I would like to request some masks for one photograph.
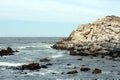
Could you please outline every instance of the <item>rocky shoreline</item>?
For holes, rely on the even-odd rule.
[[[66,50],[70,51],[70,55],[78,55],[85,56],[89,55],[96,56],[102,55],[103,56],[120,57],[120,17],[115,16],[111,15],[113,16],[106,16],[105,18],[99,19],[96,21],[92,23],[84,24],[83,24],[79,26],[78,26],[77,30],[73,31],[68,38],[62,40],[58,42],[54,45],[51,47],[58,50]]]

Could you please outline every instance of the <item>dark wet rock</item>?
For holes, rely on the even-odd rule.
[[[82,61],[84,59],[81,58],[76,59]]]
[[[86,72],[92,70],[90,68],[86,67],[82,67],[81,66],[80,71]]]
[[[15,51],[11,48],[9,47],[6,49],[1,49],[0,52],[0,56],[4,56],[11,55],[15,55],[12,53],[17,52],[19,51]]]
[[[73,67],[73,69],[76,69],[78,67]]]
[[[67,74],[75,74],[79,72],[76,70],[71,71],[67,72]]]
[[[118,72],[118,75],[120,75],[120,72]]]
[[[41,68],[49,68],[45,65],[41,65]]]
[[[50,63],[45,64],[48,66],[52,66],[54,64]]]
[[[101,58],[105,58],[105,56],[103,55],[101,55]]]
[[[68,65],[67,63],[67,66],[71,66],[70,62]]]
[[[41,69],[41,65],[40,67],[39,63],[31,63],[27,65],[22,65],[20,69],[21,70],[36,70]]]
[[[118,66],[112,65],[112,67],[116,67]]]
[[[64,74],[64,72],[60,73],[63,74]]]
[[[94,74],[98,74],[102,73],[102,70],[95,68],[97,69],[94,69],[92,73]]]
[[[53,72],[52,74],[57,74]]]
[[[40,62],[47,62],[51,61],[51,60],[47,58],[42,58],[44,59],[40,59]]]

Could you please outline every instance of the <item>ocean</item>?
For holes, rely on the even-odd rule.
[[[120,61],[116,61],[108,60],[105,58],[98,57],[94,57],[86,56],[87,57],[79,56],[71,56],[68,51],[64,51],[52,49],[51,46],[55,44],[55,43],[63,38],[59,37],[1,37],[0,40],[0,48],[7,48],[8,46],[14,49],[14,50],[18,50],[20,52],[14,53],[14,55],[0,57],[0,80],[97,80],[120,80]],[[15,68],[24,64],[34,63],[32,62],[41,64],[43,65],[49,63],[53,65],[47,67],[46,69],[42,68],[39,70],[29,71],[31,70],[19,70],[15,69]],[[88,67],[92,69],[91,70],[87,72],[82,72],[80,71],[80,67],[84,65]],[[100,74],[95,74],[97,75],[92,74],[92,71],[96,68],[98,68],[102,70],[102,73]],[[48,58],[52,61],[48,62],[39,62],[41,61],[39,60],[44,58]],[[76,70],[79,72],[76,74],[68,74],[66,73],[72,70]],[[80,58],[83,60],[76,60]]]

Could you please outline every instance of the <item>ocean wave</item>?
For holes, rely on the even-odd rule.
[[[15,67],[20,66],[26,63],[19,63],[7,62],[0,62],[0,66],[4,66]]]
[[[25,75],[33,76],[36,75],[44,75],[52,73],[61,73],[61,72],[53,70],[46,70],[43,72],[44,71],[38,72],[30,72],[29,74],[29,72],[26,74]]]
[[[32,44],[23,46],[19,46],[18,49],[24,50],[28,50],[31,49],[33,50],[36,49],[34,50],[39,49],[43,48],[42,49],[44,48],[47,49],[51,48],[52,44],[39,43],[37,44]]]
[[[50,57],[55,58],[59,58],[64,56],[64,54],[56,54],[58,55],[53,55]]]

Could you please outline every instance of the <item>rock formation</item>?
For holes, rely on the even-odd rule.
[[[14,55],[13,54],[14,52],[19,52],[17,50],[15,51],[11,48],[9,47],[6,49],[1,49],[0,52],[0,56]]]
[[[67,39],[64,39],[58,42],[54,45],[53,46],[54,49],[69,50],[71,55],[95,55],[95,56],[99,54],[109,55],[114,56],[120,56],[120,54],[117,53],[120,53],[120,17],[115,16],[111,15],[113,16],[106,16],[105,18],[99,19],[96,21],[92,23],[84,24],[83,24],[79,26],[78,26],[77,30],[73,31]]]
[[[31,63],[27,65],[22,65],[20,69],[19,67],[16,69],[23,70],[28,70],[26,69],[31,70],[36,70],[41,69],[41,65],[40,67],[39,63]]]

